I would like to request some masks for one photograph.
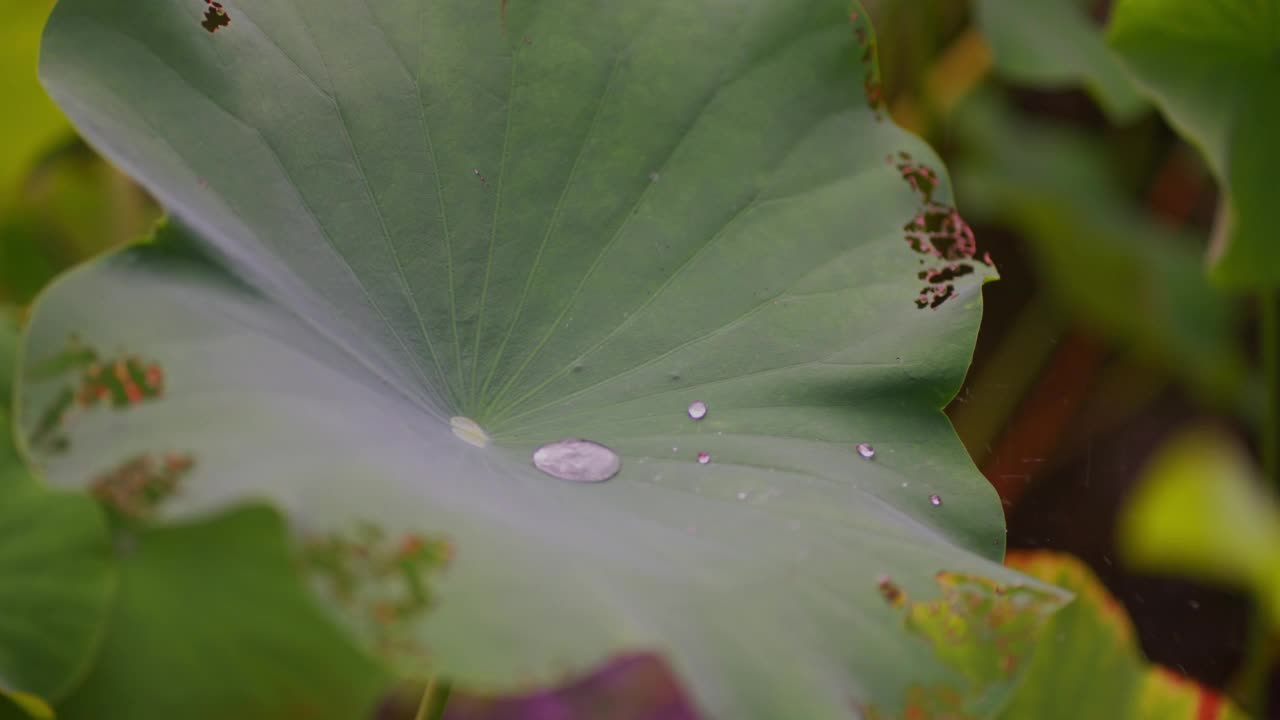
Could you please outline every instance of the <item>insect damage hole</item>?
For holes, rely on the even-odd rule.
[[[221,3],[214,0],[204,0],[206,7],[201,26],[203,28],[210,33],[215,33],[220,29],[229,26],[231,19],[229,14]]]

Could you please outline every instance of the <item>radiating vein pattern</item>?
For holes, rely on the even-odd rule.
[[[552,395],[602,381],[592,370],[625,355],[633,366],[734,321],[881,229],[852,227],[847,236],[796,234],[797,218],[842,214],[854,222],[855,207],[836,207],[859,174],[878,170],[873,157],[860,157],[849,133],[865,131],[857,57],[844,13],[822,14],[803,4],[757,2],[588,4],[552,14],[526,2],[509,7],[505,23],[462,2],[352,3],[320,12],[293,0],[272,0],[236,10],[237,28],[193,43],[166,30],[192,8],[163,6],[109,50],[119,65],[150,64],[159,84],[184,103],[128,108],[164,134],[138,140],[141,146],[160,144],[189,181],[152,188],[180,215],[194,215],[226,258],[282,302],[321,325],[341,324],[347,341],[446,413],[495,422]],[[145,82],[135,74],[109,73],[97,99],[109,106]],[[85,34],[110,11],[89,8],[79,17]],[[354,289],[363,300],[339,308],[328,301]],[[239,179],[248,175],[275,179],[251,191]],[[178,119],[191,111],[204,118],[198,129]],[[677,326],[656,343],[655,326]]]

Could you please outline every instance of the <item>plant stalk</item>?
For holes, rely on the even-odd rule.
[[[441,681],[433,674],[428,680],[413,720],[440,720],[443,716],[450,691],[449,683]]]
[[[1262,361],[1265,378],[1266,403],[1260,442],[1264,470],[1268,479],[1280,490],[1280,292],[1272,290],[1259,295],[1260,309],[1260,334]]]

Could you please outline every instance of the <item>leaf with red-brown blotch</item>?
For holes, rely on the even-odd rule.
[[[1219,693],[1160,666],[1147,663],[1136,643],[1132,624],[1124,609],[1083,562],[1069,555],[1049,552],[1010,552],[1005,565],[1075,593],[1075,601],[1054,615],[1035,653],[1025,679],[1002,714],[1000,720],[1063,720],[1088,717],[1129,718],[1136,720],[1240,720],[1247,716]]]
[[[657,654],[640,652],[616,656],[589,673],[568,680],[559,686],[502,696],[481,696],[458,689],[449,694],[443,720],[573,720],[593,718],[609,718],[613,720],[698,720],[702,717],[668,664]],[[405,692],[390,698],[380,707],[374,720],[407,720],[414,716],[421,696],[421,688],[410,688]]]

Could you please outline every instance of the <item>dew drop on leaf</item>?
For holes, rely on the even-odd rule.
[[[876,452],[873,446],[864,442],[856,445],[856,450],[859,456],[869,460],[875,457]]]
[[[462,416],[456,416],[450,419],[451,430],[456,437],[473,446],[483,448],[489,444],[489,437],[482,427],[470,419]]]
[[[687,411],[690,418],[694,420],[700,420],[705,417],[708,411],[706,403],[699,400],[690,404]]]
[[[541,471],[556,478],[574,482],[592,483],[605,481],[616,475],[620,468],[621,461],[618,455],[608,447],[586,439],[566,439],[543,445],[535,450],[532,457],[533,464]]]

